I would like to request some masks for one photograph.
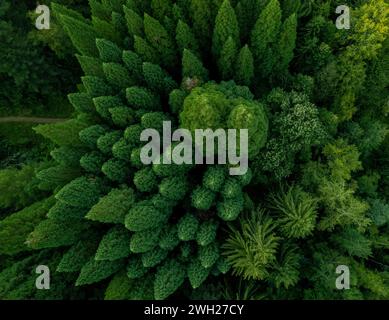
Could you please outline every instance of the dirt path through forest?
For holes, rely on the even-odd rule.
[[[14,116],[16,117],[0,117],[0,123],[13,123],[11,122],[18,123],[37,123],[41,124],[48,123],[53,123],[62,122],[67,120],[69,119],[61,118],[54,118],[34,117],[20,117]]]

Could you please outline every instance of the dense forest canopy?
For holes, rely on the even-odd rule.
[[[67,0],[41,1],[50,8],[50,29],[35,29],[35,6],[3,0],[0,8],[0,299],[373,299],[389,299],[389,60],[389,0]],[[145,143],[139,137],[146,128],[162,133],[164,121],[169,121],[174,129],[248,129],[248,170],[242,175],[230,175],[231,164],[143,164],[140,156]],[[39,265],[49,266],[51,280],[51,290],[37,290],[35,268]],[[344,291],[337,288],[338,266],[348,267],[351,282]],[[350,28],[339,28],[338,6],[349,7]],[[165,157],[178,143],[174,142],[159,157]]]

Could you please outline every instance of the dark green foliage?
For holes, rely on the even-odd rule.
[[[84,145],[92,149],[93,149],[98,146],[97,145],[97,140],[108,131],[102,126],[100,125],[95,125],[90,127],[89,127],[81,131],[80,130],[79,136]]]
[[[153,298],[153,290],[152,283],[150,277],[147,277],[143,279],[139,285],[137,281],[131,281],[125,272],[120,272],[113,277],[106,290],[104,300],[148,300]]]
[[[280,37],[276,53],[279,56],[278,61],[276,61],[275,67],[278,72],[282,73],[286,72],[289,64],[293,58],[293,51],[295,47],[296,38],[297,18],[295,12],[285,20],[282,27],[281,26]]]
[[[141,150],[141,148],[136,148],[138,149],[133,149],[131,153],[130,160],[132,166],[137,168],[141,168],[143,166],[143,162],[142,164],[140,156]]]
[[[223,47],[231,36],[231,46],[239,46],[239,28],[237,19],[234,11],[229,0],[224,0],[219,10],[215,20],[215,27],[213,35],[213,45],[212,49],[214,54],[218,57],[222,56]]]
[[[185,241],[194,240],[198,227],[199,223],[197,218],[191,214],[185,214],[180,220],[177,225],[178,229],[177,233],[180,240]]]
[[[99,51],[99,56],[102,62],[115,62],[120,63],[122,59],[121,60],[122,54],[122,50],[115,44],[108,40],[104,39],[96,39],[96,44],[97,48]]]
[[[144,253],[142,256],[142,262],[143,266],[147,268],[156,266],[166,258],[169,252],[169,251],[156,247],[156,248]]]
[[[97,244],[93,241],[96,240],[92,238],[92,240],[82,240],[71,246],[69,250],[64,253],[60,262],[57,267],[57,271],[62,272],[79,272],[84,265],[93,257],[96,251]]]
[[[159,235],[159,229],[148,229],[142,231],[136,232],[131,236],[130,245],[130,250],[135,253],[142,253],[150,251],[158,245]]]
[[[96,37],[96,33],[92,26],[85,21],[68,16],[60,14],[60,20],[66,31],[71,39],[73,44],[80,53],[87,56],[97,56],[97,50],[95,42]]]
[[[141,257],[132,255],[130,258],[127,268],[127,275],[129,279],[137,279],[145,275],[148,270],[149,269],[144,268],[142,264]]]
[[[88,94],[84,92],[79,92],[81,93],[73,93],[68,95],[68,98],[74,109],[81,113],[83,112],[88,113],[93,113],[95,109],[93,104],[92,97]]]
[[[25,116],[34,115],[66,117],[71,110],[64,97],[69,90],[74,90],[75,84],[79,76],[79,69],[74,67],[77,60],[71,56],[75,52],[67,35],[59,24],[56,14],[52,11],[50,30],[37,30],[34,25],[37,16],[33,10],[37,7],[30,3],[21,2],[15,3],[9,0],[3,0],[0,9],[1,26],[0,37],[1,46],[0,51],[1,64],[0,69],[1,88],[0,93],[0,102],[1,108],[0,112],[2,116],[15,115]],[[67,3],[73,8],[77,7],[81,10],[85,9],[85,2],[82,6],[78,3]],[[78,19],[82,16],[69,8],[68,12],[73,12]],[[61,0],[56,2],[66,3],[66,0]],[[45,3],[50,6],[50,0]]]
[[[88,219],[105,223],[124,223],[124,218],[128,211],[135,203],[135,195],[133,189],[122,188],[124,189],[114,189],[109,192],[105,197],[100,198],[99,202],[92,207],[86,216],[87,220]]]
[[[204,268],[208,268],[212,267],[219,257],[219,247],[217,243],[216,242],[212,242],[211,244],[204,246],[199,247],[198,255],[199,261],[200,259],[201,264]]]
[[[254,62],[252,54],[249,47],[246,44],[240,51],[238,56],[237,58],[236,65],[235,78],[237,83],[241,85],[250,86],[252,81],[254,77]]]
[[[268,98],[269,104],[275,111],[281,109],[274,120],[273,127],[273,137],[267,143],[264,152],[260,155],[257,163],[261,166],[264,171],[268,171],[278,179],[288,176],[293,169],[294,158],[298,152],[308,151],[311,146],[322,144],[327,138],[326,132],[323,124],[319,116],[318,108],[309,101],[306,95],[293,92],[289,94],[279,90],[273,90]]]
[[[285,287],[287,290],[290,286],[294,286],[298,282],[300,274],[299,270],[300,266],[301,256],[297,251],[298,250],[296,246],[286,244],[281,247],[279,254],[275,263],[275,267],[270,276],[269,281],[275,284],[276,288]]]
[[[159,190],[160,194],[170,200],[177,201],[182,199],[185,195],[187,191],[187,184],[185,180],[183,177],[177,176],[175,177],[164,178],[159,186]]]
[[[35,168],[31,165],[26,165],[19,169],[10,167],[0,171],[0,208],[7,208],[11,207],[17,209],[23,208],[36,200],[39,195],[38,182],[34,175]]]
[[[79,172],[78,168],[69,168],[64,166],[59,165],[59,166],[52,167],[39,171],[36,176],[40,181],[39,188],[46,190],[51,190],[56,187],[60,187],[64,185],[73,179],[79,176],[80,172]]]
[[[50,300],[73,299],[81,299],[89,296],[80,290],[68,285],[74,281],[74,276],[65,274],[53,273],[55,275],[50,282],[50,290],[36,290],[35,284],[36,276],[35,269],[37,265],[42,264],[48,266],[51,271],[55,269],[61,257],[60,253],[47,250],[33,253],[27,257],[16,258],[13,264],[3,269],[0,273],[0,296],[2,300],[20,300],[24,299],[33,300]],[[98,290],[94,295],[99,296]]]
[[[242,211],[243,209],[244,204],[244,200],[242,196],[237,196],[239,197],[227,199],[222,201],[217,204],[217,213],[220,218],[225,221],[230,221],[235,220]]]
[[[362,258],[367,258],[372,255],[371,245],[371,241],[362,234],[357,231],[358,230],[348,228],[344,230],[341,234],[333,236],[333,238],[336,244],[337,244],[350,255]]]
[[[140,135],[143,130],[142,126],[138,124],[136,124],[129,126],[124,132],[124,139],[132,145],[136,145],[140,143],[139,139]]]
[[[162,131],[163,127],[163,121],[170,121],[170,117],[166,114],[161,112],[150,112],[142,115],[141,119],[141,125],[145,128],[153,128],[160,132]]]
[[[115,158],[125,161],[128,161],[130,158],[131,160],[131,155],[133,146],[132,144],[127,142],[124,138],[122,138],[112,146],[112,153]],[[126,130],[125,134],[127,132]]]
[[[193,23],[193,28],[195,32],[196,36],[200,43],[201,47],[209,49],[210,42],[212,35],[210,32],[212,30],[214,17],[212,5],[211,1],[201,0],[190,0],[190,12],[192,17]]]
[[[84,215],[88,212],[88,208],[82,208],[74,206],[72,206],[62,201],[57,201],[50,209],[47,213],[47,217],[51,219],[61,220],[65,221],[71,219],[77,219],[81,220],[86,216]]]
[[[206,172],[204,176],[203,181],[204,186],[210,189],[211,190],[216,192],[220,190],[224,183],[226,175],[226,173],[224,169],[218,166],[213,166],[215,167],[210,167]]]
[[[85,285],[95,283],[105,279],[115,273],[123,267],[123,260],[117,260],[111,261],[107,260],[97,261],[92,258],[92,259],[85,264],[82,268],[76,282],[77,286]]]
[[[110,85],[119,87],[120,88],[126,88],[132,86],[134,83],[133,79],[128,75],[128,72],[126,68],[120,64],[116,63],[103,63],[103,69],[105,76],[107,80]]]
[[[158,52],[153,47],[149,45],[147,41],[146,41],[141,37],[135,35],[134,38],[134,50],[137,55],[144,60],[153,63],[158,63]]]
[[[146,38],[154,49],[161,55],[162,65],[169,68],[175,65],[176,56],[175,49],[175,45],[173,40],[164,27],[155,19],[147,14],[144,14],[144,26],[145,34]]]
[[[169,76],[167,72],[157,65],[145,62],[143,65],[143,72],[144,78],[149,88],[153,90],[158,92],[167,94],[171,92],[177,85],[173,79]]]
[[[150,91],[146,89],[139,87],[132,87],[126,89],[126,95],[128,103],[133,107],[137,109],[156,110],[160,109],[159,108],[159,104],[160,104],[158,97],[156,96]]]
[[[231,198],[235,198],[241,196],[241,187],[239,183],[233,178],[227,178],[221,190],[221,194],[224,198],[228,199]]]
[[[51,198],[36,203],[18,212],[14,213],[0,221],[0,240],[1,244],[0,253],[3,254],[13,255],[30,249],[25,245],[25,240],[29,233],[33,231],[34,226],[43,220],[48,210],[53,203],[53,199]]]
[[[203,210],[209,210],[213,203],[215,199],[215,193],[212,191],[206,188],[202,187],[197,187],[193,192],[191,198],[192,196],[192,204],[196,209]]]
[[[125,168],[125,163],[124,161],[116,159],[110,159],[102,165],[101,171],[111,180],[117,182],[123,182],[128,178],[129,170],[130,169],[122,169]]]
[[[230,36],[224,44],[220,53],[220,58],[218,62],[219,64],[219,68],[221,71],[221,78],[224,80],[228,80],[232,78],[233,78],[234,72],[234,68],[235,66],[238,53],[238,49],[232,37]]]
[[[179,20],[177,24],[176,35],[176,39],[179,51],[182,52],[186,49],[190,50],[196,53],[197,52],[199,51],[199,46],[191,28],[186,23],[181,20]]]
[[[92,17],[92,24],[98,36],[111,41],[115,43],[120,44],[121,40],[119,35],[115,29],[115,27],[109,22],[103,20],[96,17]]]
[[[137,13],[130,9],[125,6],[124,5],[123,9],[125,16],[126,21],[129,34],[135,36],[135,35],[139,36],[143,36],[143,20]]]
[[[105,154],[110,154],[113,146],[121,137],[121,132],[119,131],[111,131],[113,132],[109,132],[104,135],[100,136],[97,141],[97,148],[102,152]]]
[[[56,199],[60,200],[70,205],[79,207],[84,208],[88,208],[94,205],[98,201],[101,194],[101,190],[100,181],[96,179],[91,178],[89,179],[85,177],[81,177],[74,180],[68,184],[63,188],[55,195]],[[78,196],[82,195],[82,197]]]
[[[116,226],[109,230],[107,234],[101,240],[97,249],[95,257],[96,260],[109,260],[111,261],[127,257],[131,253],[130,246],[130,234],[128,230],[121,226]]]
[[[169,260],[158,268],[155,276],[154,289],[154,296],[156,300],[165,299],[180,287],[184,280],[186,274],[182,266],[179,262],[173,260]]]
[[[135,173],[134,178],[134,183],[138,190],[142,192],[150,192],[154,190],[157,186],[158,180],[157,182],[157,178],[150,167],[147,167]]]
[[[83,169],[88,172],[96,174],[100,172],[102,166],[106,159],[105,159],[104,155],[100,152],[93,151],[93,152],[85,154],[80,160],[80,164]]]
[[[264,76],[268,75],[274,63],[270,46],[276,41],[281,24],[281,12],[278,0],[270,0],[267,5],[260,14],[251,32],[251,45],[258,72]]]
[[[136,205],[131,208],[127,215],[125,219],[125,224],[128,229],[132,231],[141,231],[155,227],[160,226],[162,222],[166,222],[169,217],[169,212],[164,213],[164,212],[161,213],[151,202],[150,200],[146,200],[136,204]]]
[[[216,221],[211,220],[201,223],[197,231],[196,235],[196,239],[197,243],[201,246],[206,246],[210,244],[215,240],[217,232],[218,226],[218,222]]]
[[[370,211],[371,217],[374,223],[378,226],[383,226],[389,222],[389,204],[379,199],[374,199],[371,204]]]
[[[198,288],[204,282],[208,276],[210,272],[210,268],[206,268],[202,266],[201,262],[197,259],[195,259],[189,264],[188,269],[187,271],[189,280],[191,284],[194,289]]]
[[[80,145],[79,132],[86,127],[86,124],[76,119],[73,119],[68,121],[60,123],[55,124],[39,125],[34,128],[34,131],[55,143],[60,146],[72,146],[72,147]]]
[[[104,73],[99,59],[92,57],[85,56],[81,55],[76,55],[78,61],[81,67],[85,74],[85,75],[92,76],[100,77],[104,76]]]
[[[142,79],[143,75],[142,62],[142,60],[135,52],[131,51],[123,51],[122,55],[122,59],[127,68],[132,74],[138,80]]]
[[[93,97],[104,96],[113,94],[114,92],[111,86],[102,78],[94,76],[86,76],[82,77],[82,82],[88,94],[92,96]]]
[[[80,237],[87,230],[88,226],[79,222],[78,220],[70,219],[66,221],[61,221],[52,219],[48,219],[43,221],[37,225],[32,233],[27,237],[26,244],[33,249],[52,248],[71,245],[75,243]]]
[[[108,109],[113,123],[117,126],[121,128],[123,128],[133,123],[134,123],[134,112],[130,109],[126,107],[122,107],[118,106],[120,107],[113,107]]]
[[[208,70],[204,67],[202,63],[190,50],[184,48],[182,62],[183,68],[182,75],[184,79],[187,78],[204,82],[208,79]]]
[[[122,300],[129,299],[131,295],[130,291],[132,291],[132,283],[128,277],[127,276],[125,272],[118,272],[112,279],[107,288],[105,292],[104,300]]]
[[[179,237],[178,239],[177,227],[175,226],[173,227],[167,227],[163,230],[161,231],[160,238],[159,246],[163,249],[170,250],[174,249],[178,244],[180,241]]]

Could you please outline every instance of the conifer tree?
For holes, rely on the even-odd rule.
[[[134,10],[130,9],[125,6],[123,6],[123,10],[124,12],[128,30],[130,36],[136,36],[143,37],[144,35],[144,29],[143,20]]]
[[[176,61],[175,43],[164,27],[155,19],[145,13],[144,20],[145,36],[149,42],[161,56],[163,65],[168,68],[171,68],[175,65]]]
[[[247,42],[249,39],[249,35],[255,23],[259,13],[263,10],[263,3],[267,1],[259,0],[239,0],[235,8],[241,32],[241,35],[243,42]]]
[[[183,57],[182,59],[183,71],[183,75],[182,73],[183,78],[197,79],[205,82],[208,78],[208,70],[204,67],[202,63],[192,52],[187,49],[184,49]]]
[[[264,9],[260,14],[255,24],[251,33],[251,45],[252,51],[255,61],[256,68],[258,73],[266,77],[273,64],[273,57],[269,45],[275,43],[281,26],[281,9],[278,0],[270,0]]]
[[[233,77],[233,73],[234,67],[236,64],[237,52],[237,48],[235,43],[231,36],[229,37],[225,43],[220,53],[219,66],[220,71],[221,69],[221,75],[223,80],[228,80],[232,78]]]
[[[193,53],[197,53],[198,55],[199,50],[199,46],[197,42],[197,40],[193,33],[191,29],[186,23],[181,20],[179,20],[177,24],[176,33],[176,40],[178,45],[178,49],[180,53],[185,49],[191,50]]]
[[[112,261],[127,257],[130,253],[130,233],[122,226],[115,226],[107,232],[107,233],[101,240],[97,249],[95,257],[96,260],[107,260]]]
[[[96,237],[97,236],[93,236],[89,239],[81,240],[74,244],[65,252],[63,256],[57,267],[57,271],[69,273],[70,272],[79,272],[84,265],[92,258],[94,257],[97,248]]]
[[[296,14],[293,14],[287,18],[283,23],[281,28],[280,37],[278,42],[276,54],[279,55],[278,60],[275,65],[277,69],[278,69],[280,73],[284,73],[287,69],[289,64],[293,58],[293,51],[295,47],[296,37],[297,19]]]
[[[87,262],[81,269],[79,277],[77,278],[76,285],[78,286],[95,283],[105,279],[115,273],[122,268],[123,264],[123,260],[116,260],[112,261],[106,260],[96,260],[93,258]]]
[[[165,16],[169,16],[171,13],[172,8],[173,4],[171,0],[151,0],[151,6],[152,12],[155,17],[162,22]]]
[[[157,269],[156,278],[154,284],[154,295],[157,300],[164,299],[173,293],[177,288],[181,286],[185,278],[185,272],[179,262],[172,260],[168,260],[167,262]]]
[[[202,48],[209,48],[210,43],[212,37],[209,33],[213,26],[214,20],[211,2],[206,0],[190,0],[190,10],[193,21],[193,28],[195,32],[196,36],[200,43]]]
[[[64,27],[72,41],[73,44],[80,53],[87,56],[95,57],[98,55],[96,46],[95,41],[97,34],[90,24],[89,24],[84,20],[77,19],[73,17],[66,15],[60,15],[60,19]]]
[[[218,12],[217,16],[215,20],[215,27],[213,35],[213,45],[212,50],[215,57],[221,57],[223,49],[230,36],[233,44],[237,47],[239,46],[239,27],[237,19],[233,8],[229,0],[224,0]]]
[[[146,40],[136,35],[134,37],[134,49],[135,53],[141,57],[144,61],[148,61],[152,63],[157,64],[159,59],[158,58],[158,53]]]
[[[237,83],[241,85],[250,86],[253,78],[254,76],[254,62],[252,54],[248,45],[245,45],[240,51],[238,56],[237,58],[235,76],[234,78],[236,79]]]

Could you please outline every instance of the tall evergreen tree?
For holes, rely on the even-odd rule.
[[[271,44],[275,43],[278,38],[279,31],[281,26],[281,9],[278,0],[270,0],[269,2],[260,14],[251,33],[251,46],[253,55],[255,60],[256,71],[264,77],[268,75],[273,65],[273,60],[274,58],[270,46]]]
[[[212,50],[215,57],[217,58],[221,56],[223,48],[230,36],[235,46],[239,46],[240,39],[239,36],[239,27],[237,19],[233,8],[229,0],[224,0],[220,8],[216,17],[214,30],[213,35],[213,45]]]
[[[250,49],[246,44],[240,51],[238,56],[236,65],[235,78],[238,84],[244,85],[246,86],[250,86],[252,81],[254,77],[254,61],[253,56]]]

